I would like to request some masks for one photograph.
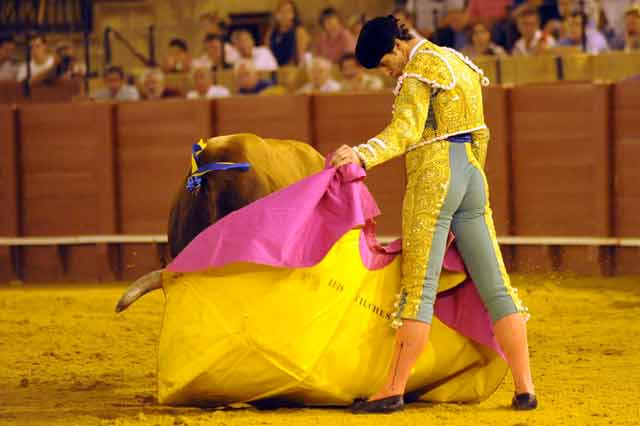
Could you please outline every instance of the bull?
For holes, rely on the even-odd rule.
[[[257,200],[322,170],[326,161],[316,150],[306,143],[290,140],[267,139],[251,134],[236,134],[211,138],[204,143],[194,146],[193,163],[174,198],[170,210],[167,233],[170,256],[174,258],[203,230],[227,215]],[[146,293],[162,288],[162,270],[156,270],[145,275],[131,284],[120,299],[116,307],[116,312],[121,312]],[[229,165],[196,177],[200,178],[194,184],[195,166],[204,167],[217,164]],[[249,168],[233,167],[241,164],[248,164]]]

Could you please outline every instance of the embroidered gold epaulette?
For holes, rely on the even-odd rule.
[[[394,92],[397,96],[401,89],[404,79],[409,78],[415,78],[434,88],[445,90],[450,90],[454,88],[456,84],[456,77],[451,66],[445,57],[440,53],[434,50],[425,49],[417,52],[415,56],[406,66],[403,74],[399,78]]]

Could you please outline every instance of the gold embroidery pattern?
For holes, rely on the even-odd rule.
[[[425,277],[431,249],[432,239],[437,221],[448,191],[450,177],[449,156],[449,142],[441,141],[424,147],[407,154],[407,186],[403,206],[403,231],[402,292],[404,296],[402,302],[402,318],[416,319],[421,302]],[[399,311],[396,316],[400,315]]]
[[[484,128],[476,131],[472,133],[472,151],[473,155],[477,160],[480,166],[481,170],[483,170],[485,166],[487,153],[488,145],[490,138],[490,132],[488,128]]]
[[[384,143],[372,142],[355,147],[359,156],[364,159],[365,165],[368,169],[397,156],[403,155],[406,151],[408,145],[420,140],[427,117],[429,106],[430,88],[416,79],[409,79],[403,86],[399,95],[395,98],[392,121],[383,131],[371,140],[378,140]]]
[[[389,126],[374,138],[383,141],[385,148],[371,142],[355,147],[356,151],[368,169],[408,151],[443,139],[448,135],[471,132],[485,127],[482,101],[481,76],[456,52],[442,48],[425,40],[407,65],[396,87],[397,96],[394,103],[392,120]],[[430,104],[433,111],[433,119],[426,123]],[[439,90],[437,96],[431,97],[432,90]]]

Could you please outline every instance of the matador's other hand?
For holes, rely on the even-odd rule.
[[[343,165],[352,163],[357,165],[362,166],[361,160],[354,150],[350,146],[346,145],[343,145],[335,151],[333,155],[331,160],[331,164],[335,167],[339,167]]]

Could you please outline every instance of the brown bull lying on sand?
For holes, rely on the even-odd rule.
[[[170,211],[168,227],[168,240],[171,258],[176,257],[200,232],[226,215],[278,190],[288,186],[323,169],[325,160],[314,148],[305,143],[290,140],[264,139],[252,134],[237,134],[212,138],[207,141],[206,147],[198,156],[199,166],[216,162],[235,163],[250,163],[249,171],[229,170],[212,171],[206,175],[200,189],[194,193],[186,189],[187,180],[192,173],[190,169],[175,197]],[[161,269],[145,275],[133,283],[122,296],[116,307],[116,312],[121,312],[146,293],[162,287]]]

